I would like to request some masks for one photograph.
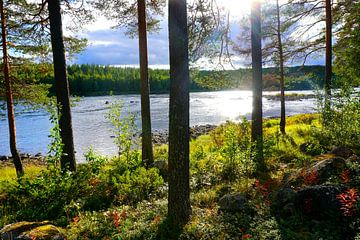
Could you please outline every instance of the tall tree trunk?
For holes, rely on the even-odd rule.
[[[145,164],[148,167],[153,164],[153,153],[151,131],[151,118],[150,105],[149,88],[148,65],[147,35],[146,16],[146,5],[145,0],[138,0],[138,20],[139,42],[140,71],[141,83],[141,108],[142,130],[142,160]]]
[[[252,74],[253,80],[252,84],[253,92],[253,100],[252,123],[252,142],[254,145],[252,154],[257,163],[257,168],[258,172],[259,172],[265,169],[265,166],[263,158],[263,132],[262,125],[263,121],[262,116],[262,92],[263,88],[262,77],[262,60],[261,37],[261,5],[260,0],[253,0],[251,8],[251,34],[252,56]]]
[[[283,135],[287,134],[285,130],[286,122],[285,99],[285,94],[284,73],[284,62],[283,49],[281,32],[281,28],[280,11],[279,0],[276,1],[277,7],[277,36],[278,40],[279,60],[279,64],[280,84],[280,88],[281,96],[280,94],[281,107],[280,126],[280,130]]]
[[[324,119],[327,120],[327,113],[330,109],[331,88],[332,80],[332,27],[332,11],[331,0],[325,0],[326,18],[326,54],[325,59],[326,57],[325,70],[325,114]]]
[[[76,171],[76,164],[74,150],[73,134],[72,127],[70,103],[69,83],[68,83],[66,67],[65,49],[63,39],[62,22],[61,15],[60,0],[48,0],[48,6],[50,25],[51,40],[53,56],[54,67],[55,85],[58,108],[60,115],[59,123],[60,133],[63,145],[63,154],[61,158],[61,167],[63,170],[68,169],[71,171]]]
[[[168,207],[168,215],[170,220],[174,225],[179,227],[185,224],[189,220],[191,212],[190,197],[189,174],[189,84],[189,68],[188,45],[187,18],[187,13],[186,0],[169,0],[169,42],[170,64],[170,101],[169,124],[169,180]]]
[[[23,167],[21,162],[21,158],[17,149],[16,138],[16,133],[15,116],[14,112],[13,99],[11,83],[9,69],[9,59],[7,49],[7,23],[5,14],[4,4],[3,0],[0,0],[1,27],[2,33],[2,37],[3,59],[3,65],[4,79],[6,91],[7,109],[9,129],[10,143],[10,148],[13,159],[13,161],[16,171],[18,177],[22,176],[24,173]]]

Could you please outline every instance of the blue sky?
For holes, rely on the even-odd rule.
[[[138,38],[132,39],[125,35],[121,29],[112,29],[108,26],[112,23],[104,21],[105,22],[98,22],[94,30],[89,29],[84,35],[89,41],[89,45],[86,50],[75,58],[74,63],[83,64],[81,63],[108,65],[120,65],[137,66],[139,61],[138,42]],[[161,24],[161,29],[159,33],[153,33],[148,36],[148,50],[149,64],[150,66],[165,67],[168,65],[168,34],[166,22],[164,20]]]
[[[103,17],[98,17],[97,21],[85,27],[86,30],[81,35],[89,40],[89,46],[70,63],[84,64],[116,65],[125,66],[132,66],[137,67],[139,62],[138,43],[137,38],[132,39],[125,35],[121,29],[113,29],[110,27],[114,24]],[[149,66],[152,68],[168,68],[169,59],[168,52],[168,33],[166,15],[160,23],[161,27],[159,33],[153,33],[148,36],[148,46]],[[236,30],[236,20],[240,18],[243,15],[248,13],[250,8],[249,4],[249,0],[238,1],[230,0],[218,0],[226,6],[232,15],[232,19],[234,22],[231,28]],[[306,64],[323,64],[325,61],[321,58],[316,59],[312,59]],[[235,15],[230,11],[235,9],[236,10]],[[231,36],[236,37],[236,31]],[[241,64],[236,66],[241,68]]]

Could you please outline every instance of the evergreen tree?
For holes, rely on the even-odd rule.
[[[12,90],[9,70],[10,66],[9,65],[7,35],[7,30],[6,11],[4,8],[4,4],[3,0],[0,0],[1,27],[2,39],[3,61],[4,83],[5,81],[6,91],[7,108],[9,128],[10,144],[10,148],[13,159],[14,164],[16,171],[18,177],[22,176],[24,173],[23,167],[21,161],[20,155],[17,149],[16,138],[16,132],[14,108]]]
[[[148,166],[153,165],[153,152],[152,146],[151,123],[150,100],[149,91],[148,61],[147,48],[147,39],[146,16],[146,5],[145,0],[138,0],[138,21],[139,43],[140,72],[141,78],[141,88],[141,107],[142,129],[142,161]]]
[[[135,37],[138,32],[139,42],[140,74],[141,113],[142,125],[142,160],[147,167],[153,164],[153,151],[152,147],[151,124],[150,98],[148,61],[147,38],[147,31],[157,31],[159,20],[155,19],[157,15],[162,15],[162,9],[165,3],[165,0],[139,0],[133,1],[113,0],[111,1],[101,1],[95,4],[98,8],[107,13],[108,18],[117,21],[117,26],[125,28],[128,36]]]
[[[70,104],[70,95],[68,82],[66,68],[65,46],[64,46],[60,0],[48,0],[48,8],[50,25],[51,41],[53,55],[54,69],[55,85],[58,110],[60,113],[59,123],[60,133],[63,145],[63,154],[61,158],[61,167],[63,170],[68,169],[71,171],[76,171],[76,164],[74,147],[72,126]]]
[[[191,212],[190,197],[189,174],[189,82],[189,67],[188,46],[187,13],[186,0],[169,0],[169,42],[170,64],[170,98],[169,121],[169,171],[168,216],[170,220],[175,228],[179,228],[186,224],[190,217]]]
[[[293,59],[297,53],[296,48],[296,42],[292,34],[293,34],[294,28],[296,28],[297,22],[291,20],[291,17],[298,13],[299,9],[295,9],[292,5],[285,4],[281,5],[278,0],[274,1],[269,1],[262,5],[262,40],[263,44],[262,49],[262,60],[263,64],[274,65],[278,68],[278,72],[274,75],[279,79],[280,95],[280,102],[281,106],[280,115],[280,130],[282,134],[285,134],[286,119],[285,102],[285,64]],[[241,22],[240,29],[241,27],[241,32],[238,37],[238,41],[234,44],[234,50],[242,56],[247,57],[251,54],[250,37],[248,24],[250,17],[245,17]],[[264,80],[269,76],[264,75]]]
[[[262,102],[262,90],[263,86],[262,79],[262,63],[261,32],[261,4],[259,0],[253,0],[251,8],[251,40],[252,62],[253,80],[252,84],[253,92],[253,99],[252,122],[252,141],[254,145],[253,151],[253,155],[258,165],[258,171],[264,170],[265,166],[263,158],[263,135]]]

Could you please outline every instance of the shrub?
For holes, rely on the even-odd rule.
[[[67,222],[65,207],[67,205],[72,201],[78,199],[89,191],[88,181],[91,175],[88,171],[79,169],[77,173],[66,172],[64,173],[59,171],[51,170],[44,171],[41,175],[33,179],[24,178],[20,179],[14,187],[8,190],[7,194],[6,205],[8,210],[14,217],[17,221],[24,220],[34,221],[51,220],[57,220],[62,225]]]
[[[321,110],[327,118],[323,120],[323,129],[317,129],[314,131],[314,135],[319,141],[322,145],[327,146],[335,145],[336,146],[345,146],[349,147],[355,151],[356,153],[360,153],[360,100],[359,96],[340,94],[332,99],[331,104],[331,109],[325,110],[325,108],[322,104]]]
[[[133,171],[127,170],[123,173],[118,175],[114,174],[111,179],[111,183],[112,183],[115,189],[116,198],[119,203],[136,203],[140,201],[150,199],[153,195],[157,195],[161,194],[161,189],[164,185],[164,182],[162,178],[159,174],[158,169],[154,168],[147,169],[143,167],[139,167]]]

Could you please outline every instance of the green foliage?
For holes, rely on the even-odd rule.
[[[138,134],[135,123],[135,116],[129,109],[125,115],[123,111],[124,103],[120,101],[116,101],[111,103],[109,111],[105,117],[109,120],[113,127],[111,130],[115,136],[114,141],[118,149],[118,155],[119,159],[123,154],[128,162],[131,157],[131,150],[133,146],[136,146],[137,138],[137,134]]]
[[[360,2],[356,1],[349,1],[341,7],[335,7],[335,18],[340,21],[341,21],[342,25],[339,31],[339,36],[334,47],[335,53],[336,58],[334,63],[335,67],[334,69],[336,74],[341,78],[342,85],[359,86],[360,80],[360,75],[359,66],[360,62],[359,58],[360,50],[359,44],[360,40],[360,27],[358,23],[360,20]]]
[[[158,229],[163,220],[167,210],[167,202],[162,199],[156,201],[150,202],[145,201],[139,204],[135,207],[125,206],[118,208],[112,208],[102,212],[86,212],[78,216],[71,224],[67,232],[67,236],[69,240],[96,239],[157,239],[162,239],[159,233]]]
[[[250,155],[251,151],[250,134],[250,123],[244,119],[241,124],[235,125],[229,124],[226,128],[224,134],[224,141],[220,151],[224,159],[223,171],[222,172],[223,179],[233,181],[241,175],[250,176],[254,172],[255,166]]]
[[[89,147],[86,153],[84,154],[85,160],[90,167],[92,168],[92,171],[94,174],[98,174],[103,166],[108,162],[108,159],[102,156],[95,153],[92,147]]]
[[[20,179],[12,188],[6,190],[8,197],[4,202],[13,219],[18,221],[21,220],[35,221],[50,220],[56,220],[62,225],[66,223],[65,206],[73,200],[75,201],[87,192],[89,188],[87,181],[90,175],[80,170],[74,174],[69,173],[71,172],[64,173],[54,170],[47,170],[37,177],[33,179],[25,178]]]
[[[59,167],[60,163],[60,161],[63,151],[63,145],[62,140],[60,134],[59,120],[60,116],[60,110],[61,106],[59,104],[58,108],[57,105],[54,100],[49,104],[48,111],[50,115],[49,119],[52,125],[52,129],[51,127],[50,132],[49,139],[50,137],[50,142],[48,146],[48,152],[46,158],[49,167],[51,168],[55,168]]]
[[[333,145],[336,146],[346,146],[352,149],[357,153],[360,153],[360,99],[358,94],[352,95],[344,94],[340,93],[340,94],[334,97],[331,102],[331,108],[325,113],[329,120],[323,123],[323,129],[314,129],[314,136],[319,140],[322,145],[329,146]],[[321,111],[324,112],[326,108],[322,107]]]
[[[71,94],[82,96],[91,95],[109,95],[109,91],[113,94],[135,93],[139,93],[140,85],[140,74],[139,69],[133,68],[124,68],[107,66],[91,65],[72,65],[67,68]],[[190,91],[196,91],[230,89],[250,89],[251,83],[251,69],[244,69],[220,71],[210,71],[193,69],[191,72],[191,78]],[[320,88],[323,81],[317,81],[323,78],[324,66],[304,66],[302,67],[292,67],[286,68],[287,76],[287,90],[305,89],[309,89],[319,85]],[[149,69],[149,73],[150,89],[152,93],[164,93],[169,91],[169,70]],[[40,71],[41,69],[48,68],[51,70],[51,65],[41,64],[33,68],[39,68],[37,79],[44,84],[53,85],[54,78],[51,74]],[[264,68],[264,75],[272,75],[277,74],[277,68]],[[265,84],[270,89],[278,86],[278,83],[264,78]],[[53,86],[49,91],[53,94],[55,90]],[[308,74],[313,73],[313,75]]]
[[[158,169],[154,168],[147,169],[144,167],[137,167],[134,171],[126,170],[122,175],[114,174],[112,176],[111,181],[113,185],[116,190],[116,198],[119,203],[135,203],[143,200],[147,200],[154,196],[152,194],[161,194],[160,188],[164,186],[164,181],[159,175]]]

